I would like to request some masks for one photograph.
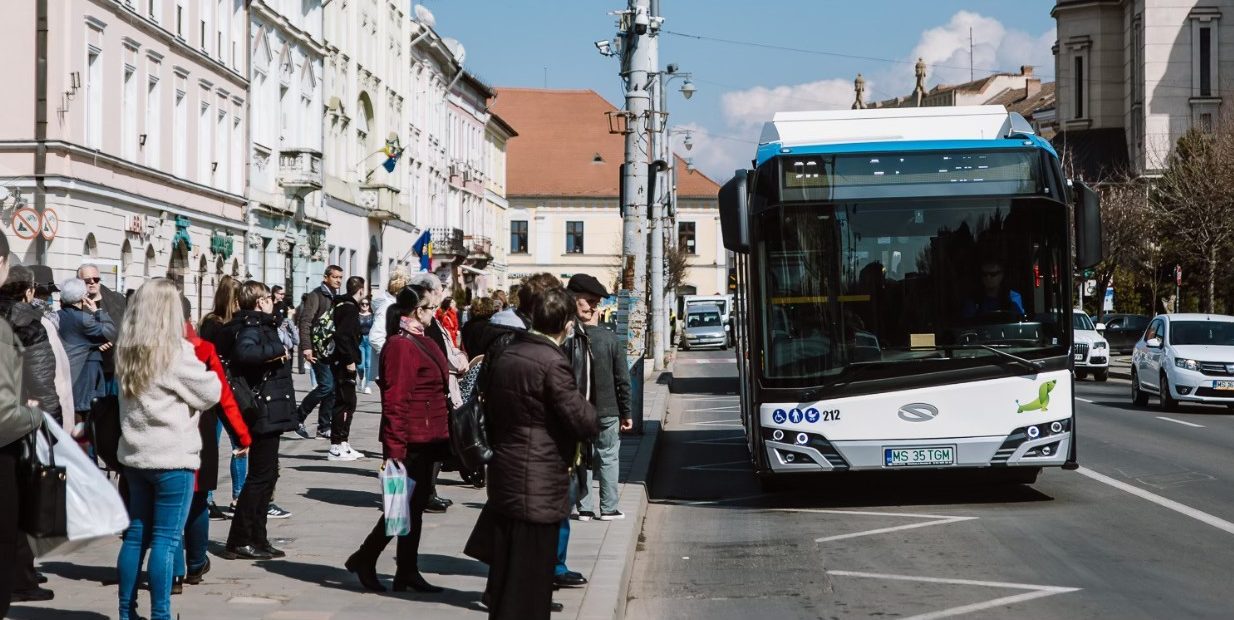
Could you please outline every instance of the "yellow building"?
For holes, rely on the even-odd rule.
[[[576,273],[589,273],[615,291],[620,267],[623,223],[619,208],[619,172],[624,154],[624,135],[613,132],[619,110],[593,91],[499,88],[492,110],[518,130],[518,138],[509,142],[507,195],[510,209],[506,210],[508,281],[514,283],[521,277],[546,270],[564,279]],[[688,168],[683,160],[675,157],[678,204],[675,235],[679,245],[689,253],[688,268],[683,279],[683,292],[711,293],[724,291],[727,276],[726,255],[720,240],[717,194],[720,186],[700,172]]]

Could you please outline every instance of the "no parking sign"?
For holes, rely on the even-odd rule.
[[[12,222],[12,228],[17,236],[22,239],[29,240],[33,239],[39,234],[40,228],[40,218],[38,212],[32,208],[26,207],[17,210],[14,214]]]

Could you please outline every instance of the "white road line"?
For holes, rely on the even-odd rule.
[[[677,363],[690,364],[736,364],[737,360],[711,359],[682,359]]]
[[[1079,397],[1075,397],[1075,401],[1076,400],[1092,404],[1093,403],[1095,403],[1095,401],[1088,399]]]
[[[1162,416],[1156,416],[1158,419],[1196,428],[1205,428],[1205,426],[1184,421]]]
[[[724,411],[728,410],[735,411],[741,407],[738,405],[733,405],[731,406],[716,406],[699,409],[688,409],[683,411],[688,412],[701,412],[720,411]]]
[[[950,516],[942,515],[864,511],[831,510],[827,509],[781,509],[780,512],[802,512],[828,514],[886,517],[902,517],[920,519],[929,519],[929,521],[876,529],[818,538],[814,541],[818,543],[828,542],[919,528],[978,519],[974,516]]]
[[[683,470],[702,471],[742,472],[750,472],[750,462],[748,458],[740,460],[709,464],[682,467]],[[740,467],[732,467],[735,465],[740,465]]]
[[[739,397],[736,395],[723,395],[719,396],[679,396],[679,400],[692,401],[722,400],[732,400]]]
[[[1153,493],[1130,484],[1125,483],[1084,467],[1080,467],[1075,471],[1094,480],[1121,490],[1161,506],[1197,520],[1234,535],[1234,523]]]
[[[740,420],[724,419],[719,420],[711,420],[687,422],[682,422],[681,425],[690,426],[724,426],[742,428],[742,424]]]
[[[904,581],[953,585],[963,585],[1024,590],[1030,590],[1024,593],[972,604],[912,616],[906,620],[931,620],[962,615],[1050,596],[1079,591],[1079,588],[1003,582],[999,582],[889,574],[852,571],[828,570],[828,574],[836,576]]]

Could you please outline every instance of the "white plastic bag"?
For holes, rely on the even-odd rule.
[[[383,471],[379,475],[382,489],[383,509],[385,520],[385,532],[387,536],[404,536],[410,532],[410,498],[415,481],[409,478],[404,467],[400,462],[391,459],[386,462]]]
[[[46,424],[57,443],[54,448],[56,463],[66,468],[66,505],[68,534],[67,538],[30,539],[31,546],[37,556],[42,557],[52,553],[59,555],[73,552],[96,540],[109,539],[124,531],[129,525],[127,510],[117,490],[79,446],[50,416],[44,413]],[[39,433],[38,450],[40,458],[46,458],[48,447],[43,435]]]

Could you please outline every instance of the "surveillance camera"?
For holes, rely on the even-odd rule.
[[[676,73],[678,70],[678,65],[674,63],[667,64],[666,72],[670,74]]]
[[[594,44],[597,49],[602,55],[609,56],[613,54],[611,47],[611,42],[608,40],[601,40],[594,43]]]
[[[646,9],[640,8],[635,12],[634,19],[634,29],[636,34],[641,35],[646,34],[650,24],[650,19]]]

